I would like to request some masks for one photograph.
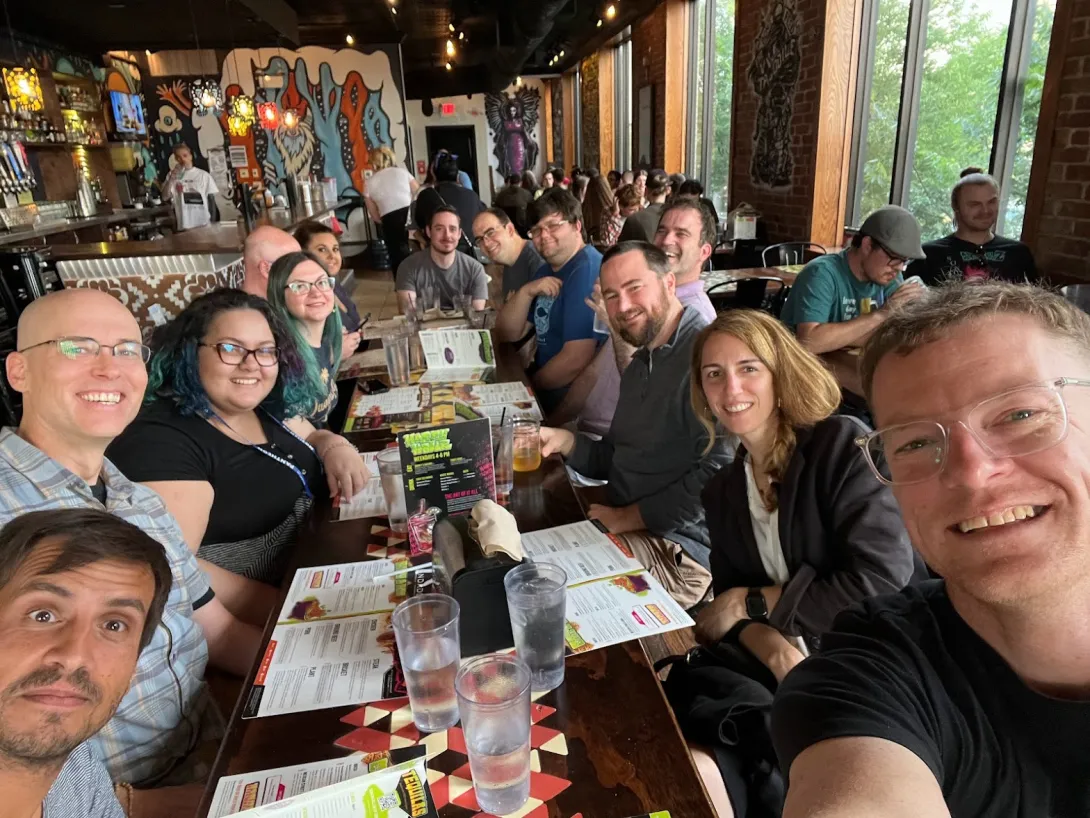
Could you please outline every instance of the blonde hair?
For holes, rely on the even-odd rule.
[[[394,166],[398,163],[396,156],[388,146],[379,146],[370,150],[368,155],[371,168],[376,171],[386,169]]]
[[[797,429],[811,427],[833,414],[841,402],[839,384],[818,357],[803,347],[784,325],[766,313],[748,309],[723,312],[697,337],[693,347],[690,388],[691,402],[698,419],[710,436],[706,452],[710,451],[716,436],[716,418],[703,391],[702,380],[703,349],[710,338],[718,334],[730,335],[743,342],[771,372],[777,404],[776,416],[777,428],[765,463],[756,464],[771,478],[769,488],[760,490],[762,501],[769,512],[777,509],[777,497],[774,486],[781,482],[795,449]]]

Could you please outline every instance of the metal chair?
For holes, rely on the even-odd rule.
[[[727,280],[716,284],[707,290],[707,294],[717,313],[729,309],[754,309],[764,311],[778,318],[791,288],[781,278],[769,276],[760,276]]]
[[[810,242],[787,242],[768,246],[762,252],[762,264],[766,267],[804,264],[817,257],[828,253],[824,246]]]

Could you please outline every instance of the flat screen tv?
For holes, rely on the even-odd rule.
[[[117,91],[111,91],[110,96],[112,112],[116,133],[121,134],[146,135],[146,130],[141,101],[138,95],[132,95]]]

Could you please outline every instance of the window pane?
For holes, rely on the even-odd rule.
[[[1055,0],[1036,0],[1036,6],[1031,50],[1024,90],[1023,105],[1020,118],[1017,147],[1015,152],[1002,234],[1013,237],[1021,236],[1033,151],[1041,101],[1041,94],[1055,10]]]
[[[714,97],[711,130],[705,135],[712,140],[711,166],[707,177],[706,194],[712,200],[721,216],[726,215],[728,198],[732,94],[733,81],[735,0],[717,0],[715,7],[714,56]]]
[[[863,148],[862,188],[856,226],[872,211],[888,203],[891,187],[898,117],[901,97],[909,13],[909,0],[874,0],[879,3],[870,97],[867,114],[866,142]]]
[[[920,222],[924,239],[934,239],[952,231],[949,192],[964,168],[973,165],[987,170],[990,161],[1006,43],[1011,13],[1011,0],[932,0],[929,14],[915,149],[909,195],[909,208]]]
[[[693,176],[698,179],[702,177],[703,141],[703,131],[704,79],[706,47],[706,8],[707,0],[696,0],[692,7],[692,12],[696,17],[697,22],[696,41],[693,45],[696,56],[694,64],[695,76],[689,78],[696,90],[694,108],[689,117],[693,135],[693,155],[690,162]]]

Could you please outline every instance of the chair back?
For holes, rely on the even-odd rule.
[[[821,245],[809,242],[788,242],[768,246],[762,252],[762,264],[767,267],[804,264],[816,257],[827,254],[827,250]]]
[[[762,276],[727,280],[716,284],[707,290],[707,294],[717,313],[729,309],[754,309],[764,311],[778,318],[791,288],[781,278],[769,276]]]

